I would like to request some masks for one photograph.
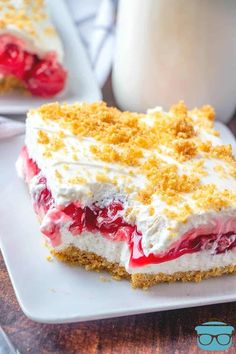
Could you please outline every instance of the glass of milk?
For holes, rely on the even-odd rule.
[[[138,111],[144,111],[148,108],[156,106],[162,106],[166,109],[183,98],[190,109],[205,104],[210,104],[215,107],[218,119],[225,122],[229,120],[235,110],[236,102],[236,0],[120,0],[118,13],[116,46],[112,78],[114,94],[118,104],[123,109]]]

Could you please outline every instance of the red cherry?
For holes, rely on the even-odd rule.
[[[3,74],[7,75],[11,75],[15,76],[20,79],[23,79],[24,76],[26,71],[30,70],[34,62],[34,56],[24,51],[18,46],[15,44],[7,44],[2,50],[0,54],[0,70]]]
[[[92,210],[88,207],[85,207],[85,226],[88,231],[93,232],[95,230],[96,230],[97,211],[98,210]]]
[[[72,223],[69,228],[69,229],[72,233],[72,234],[76,235],[80,234],[83,230],[84,226],[84,222],[85,216],[84,209],[81,208],[76,206],[76,205],[72,203],[70,204],[64,208],[63,207],[63,212],[71,218],[73,222]]]
[[[42,60],[37,63],[27,75],[26,79],[26,83],[27,87],[32,94],[43,97],[49,97],[55,95],[62,90],[65,84],[67,73],[60,64],[54,61]]]
[[[133,234],[135,231],[135,227],[130,225],[128,226],[123,226],[119,227],[115,235],[114,239],[117,241],[123,241],[130,242],[131,239]]]
[[[114,202],[105,208],[98,210],[97,215],[96,225],[99,230],[103,233],[111,234],[115,234],[119,227],[123,226],[124,224],[123,220],[119,213],[119,211],[123,210],[122,204],[117,202]]]
[[[39,193],[37,203],[38,201],[38,206],[43,208],[45,213],[49,210],[50,206],[54,204],[54,199],[52,197],[50,190],[47,188],[45,188]]]
[[[35,162],[29,157],[28,152],[26,146],[25,146],[21,149],[20,156],[23,162],[24,176],[27,182],[28,184],[32,178],[40,172],[40,170]]]

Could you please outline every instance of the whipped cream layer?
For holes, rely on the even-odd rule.
[[[51,21],[44,1],[34,0],[6,0],[0,7],[0,35],[9,35],[9,40],[12,44],[12,37],[15,37],[18,42],[23,49],[31,53],[36,54],[39,58],[43,58],[46,54],[51,53],[57,54],[56,55],[58,62],[62,62],[63,58],[63,49],[61,41]],[[6,41],[7,37],[5,37]]]
[[[39,109],[29,112],[26,124],[26,137],[25,141],[29,155],[37,164],[41,171],[42,175],[46,177],[48,186],[57,205],[66,205],[74,201],[78,202],[83,206],[90,206],[95,203],[102,207],[108,205],[113,201],[121,201],[124,209],[123,218],[129,223],[137,226],[137,230],[142,234],[141,244],[145,256],[163,251],[188,232],[206,234],[236,231],[236,198],[234,198],[236,191],[235,164],[217,155],[210,156],[204,152],[205,147],[189,158],[181,160],[164,143],[159,145],[156,149],[142,149],[141,165],[154,156],[167,164],[175,165],[179,175],[194,175],[198,177],[202,197],[198,198],[197,189],[193,192],[184,192],[176,193],[182,197],[174,203],[167,200],[159,193],[153,193],[151,200],[148,204],[139,197],[140,190],[148,190],[148,183],[147,176],[137,164],[127,164],[105,161],[94,155],[94,147],[100,149],[105,144],[92,136],[74,133],[72,128],[58,119],[58,111],[55,110],[55,118],[45,119],[44,112]],[[223,143],[212,127],[210,120],[206,117],[199,118],[198,111],[194,110],[188,113],[193,123],[194,131],[192,139],[196,144],[207,143],[214,147],[221,147]],[[167,116],[171,123],[177,118],[173,112],[166,113],[157,108],[140,117],[140,124],[151,129],[156,124],[159,114]],[[214,185],[213,192],[217,191],[215,199],[216,204],[220,202],[218,193],[234,193],[228,204],[215,208],[214,201],[207,202],[211,197],[208,188]],[[122,145],[116,145],[115,149],[122,154]],[[38,188],[33,178],[30,189]],[[207,200],[204,196],[204,186],[209,196]],[[195,255],[186,255],[188,260]],[[62,243],[61,247],[66,247],[67,243]],[[76,125],[76,120],[73,120],[73,124],[79,129]],[[216,255],[220,260],[223,255]],[[83,107],[82,103],[79,107]]]

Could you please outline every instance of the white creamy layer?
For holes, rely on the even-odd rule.
[[[174,260],[158,264],[149,265],[141,267],[129,267],[130,252],[128,246],[125,242],[116,242],[108,240],[98,233],[83,232],[82,234],[75,237],[65,228],[61,228],[62,240],[62,244],[54,249],[61,251],[67,247],[72,245],[82,250],[89,252],[93,252],[105,258],[111,262],[118,263],[122,266],[124,266],[128,273],[132,274],[137,273],[147,273],[152,274],[161,273],[172,274],[176,272],[201,271],[206,271],[216,267],[224,267],[230,265],[236,265],[236,249],[220,254],[214,256],[205,251],[184,255]]]
[[[39,5],[36,5],[37,1],[31,0],[32,1],[18,0],[9,0],[0,7],[0,21],[4,21],[6,14],[9,14],[12,19],[6,26],[2,26],[0,30],[0,35],[8,34],[16,37],[23,41],[26,50],[37,55],[41,58],[45,56],[48,52],[55,52],[57,56],[57,60],[62,63],[63,59],[63,49],[61,41],[51,22],[46,6],[40,6],[40,10],[38,10]],[[18,19],[21,15],[17,15],[23,8],[23,17],[24,15],[28,18],[24,20],[24,25],[19,24]],[[32,17],[35,16],[35,19]]]
[[[225,208],[217,212],[213,210],[206,211],[196,207],[190,195],[186,194],[183,201],[171,207],[161,200],[159,196],[155,195],[151,204],[154,209],[154,214],[150,216],[149,207],[137,200],[137,192],[145,186],[146,180],[144,176],[136,173],[136,168],[107,163],[96,159],[89,149],[90,145],[100,144],[92,138],[75,137],[70,131],[64,130],[65,137],[63,138],[64,148],[52,152],[51,156],[44,157],[47,150],[47,145],[37,143],[39,130],[46,132],[50,140],[57,137],[59,129],[56,121],[44,121],[38,112],[30,112],[26,122],[26,144],[31,158],[36,161],[44,176],[46,176],[48,185],[57,204],[66,204],[76,200],[84,205],[89,206],[95,202],[102,206],[109,204],[113,200],[121,200],[124,207],[126,221],[131,224],[136,224],[138,229],[142,234],[142,247],[145,255],[159,252],[167,248],[174,241],[190,230],[203,225],[208,233],[216,229],[218,221],[227,229],[231,227],[236,230],[236,225],[229,225],[228,220],[236,217],[236,200],[233,207]],[[203,184],[214,183],[221,191],[225,188],[236,192],[236,180],[229,174],[224,178],[213,170],[215,166],[220,165],[227,171],[227,163],[218,159],[206,159],[205,165],[208,175],[200,177]],[[186,201],[195,210],[185,224],[172,218],[167,217],[163,211],[166,207],[177,212]],[[181,163],[165,155],[161,155],[162,158],[178,165],[182,173],[187,173],[190,167],[189,162]],[[117,178],[117,185],[97,181],[97,173],[105,173],[109,179]],[[214,144],[222,144],[221,139],[206,132],[197,127],[199,134],[207,134],[207,138]],[[86,179],[86,183],[74,183],[70,181],[77,177]],[[146,124],[150,125],[152,121],[152,114],[145,116]],[[126,188],[132,185],[134,190],[129,192]],[[198,161],[203,156],[196,156],[194,160]],[[132,207],[132,212],[127,215],[126,211]],[[148,157],[149,151],[145,151],[145,157]],[[127,174],[132,169],[133,176]]]

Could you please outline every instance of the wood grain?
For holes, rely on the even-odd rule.
[[[33,322],[25,317],[18,304],[1,255],[0,253],[0,324],[8,334],[13,343],[17,346],[21,353],[46,354],[58,353],[66,354],[87,353],[128,354],[170,354],[187,354],[204,353],[197,348],[194,328],[196,325],[214,318],[230,323],[236,327],[236,303],[223,304],[171,311],[104,320],[62,325],[46,325]],[[112,95],[110,79],[104,87],[104,95],[107,101],[111,105],[115,105],[114,99]],[[230,122],[230,127],[236,135],[236,117]],[[236,346],[223,353],[231,354],[236,353]]]

